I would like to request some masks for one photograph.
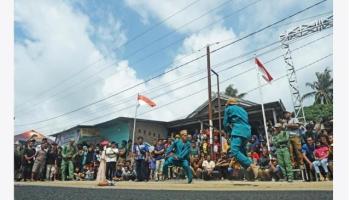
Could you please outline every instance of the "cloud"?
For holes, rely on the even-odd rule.
[[[224,1],[197,1],[199,2],[183,0],[173,1],[151,0],[125,0],[126,4],[132,9],[136,11],[141,17],[141,21],[148,23],[152,17],[156,22],[165,20],[174,13],[178,13],[174,16],[164,22],[169,28],[174,29],[181,33],[192,33],[198,30],[202,27],[211,23],[221,18],[219,14],[220,10],[224,8],[224,6],[229,4]],[[203,16],[198,20],[197,20],[190,25],[182,27],[185,23],[189,22],[193,19],[200,17]],[[221,7],[212,11],[205,15],[209,11],[225,2]],[[187,6],[187,8],[180,12],[178,12]]]
[[[25,1],[16,1],[15,11],[16,21],[25,30],[28,37],[15,43],[16,83],[16,103],[21,102],[41,90],[43,85],[50,86],[57,82],[59,77],[67,77],[70,71],[76,71],[77,66],[87,66],[103,56],[108,56],[88,71],[92,74],[96,73],[108,64],[110,68],[102,74],[97,75],[94,84],[88,84],[63,99],[56,98],[41,105],[40,112],[36,112],[31,115],[19,116],[21,122],[26,122],[46,118],[69,111],[93,101],[117,93],[143,81],[128,60],[124,59],[116,54],[109,54],[108,49],[112,46],[118,46],[127,40],[122,23],[114,16],[105,13],[106,23],[93,23],[88,14],[72,8],[71,4],[58,1],[36,1],[32,3]],[[167,121],[184,117],[207,100],[206,57],[191,63],[151,81],[115,96],[105,101],[73,114],[34,127],[44,126],[41,130],[48,134],[87,121],[83,124],[93,124],[121,116],[132,117],[135,111],[136,95],[139,92],[155,100],[158,106],[154,111],[147,107],[140,108],[139,117],[150,119]],[[234,41],[248,33],[281,17],[288,8],[301,6],[290,1],[268,5],[262,10],[257,7],[239,14],[239,26],[231,26],[224,23],[219,23],[209,29],[198,31],[204,25],[222,18],[222,12],[216,11],[183,29],[176,29],[189,20],[201,15],[206,11],[218,5],[217,1],[209,1],[205,3],[199,1],[196,5],[164,23],[167,27],[186,37],[173,58],[173,65],[164,71],[171,69],[206,53],[205,45],[221,41],[221,43],[211,46],[212,50]],[[224,61],[278,40],[280,33],[288,27],[284,26],[269,30],[211,54],[211,64],[216,71],[221,71],[254,55],[249,55],[224,64],[219,64]],[[126,0],[127,5],[141,16],[141,20],[150,22],[163,20],[172,13],[188,5],[189,1],[144,1]],[[255,66],[253,60],[231,68],[220,73],[221,90],[232,83],[238,88],[239,92],[245,92],[257,86],[255,69],[237,77],[234,76],[241,72]],[[292,54],[294,62],[297,68],[313,61],[332,51],[331,37]],[[285,79],[263,88],[265,102],[282,99],[288,110],[292,108],[287,80]],[[324,66],[331,64],[331,59],[303,71],[297,72],[299,84],[302,92],[306,91],[305,82],[310,82],[314,80],[314,72],[323,70]],[[286,73],[282,57],[266,65],[273,76],[277,77]],[[265,62],[282,54],[283,50],[279,49],[268,54],[258,57]],[[260,101],[257,91],[247,94],[247,100]],[[319,34],[292,45],[293,48],[312,40],[319,36]],[[82,75],[75,80],[77,84],[87,77]],[[215,85],[216,79],[212,76],[213,91],[216,91]],[[193,81],[203,77],[205,78],[191,85]],[[182,101],[166,105],[177,99]],[[204,91],[185,99],[200,90]],[[88,120],[98,116],[103,116],[90,121]],[[112,28],[109,24],[116,24]],[[241,1],[234,5],[239,6]],[[39,97],[38,102],[44,99]],[[243,25],[248,20],[249,24]],[[232,7],[233,11],[238,8]]]

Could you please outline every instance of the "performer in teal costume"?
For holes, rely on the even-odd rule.
[[[172,145],[167,148],[165,155],[167,158],[163,166],[163,173],[164,177],[168,177],[168,167],[171,166],[181,166],[185,171],[188,179],[188,183],[192,183],[192,171],[190,167],[190,153],[191,145],[187,138],[187,132],[188,131],[184,130],[180,132],[181,137],[181,141],[180,139],[174,141]],[[174,149],[174,154],[170,156],[169,155]]]
[[[241,165],[246,169],[250,169],[255,166],[247,156],[246,149],[246,145],[248,141],[251,136],[251,129],[248,120],[248,113],[241,107],[237,105],[237,101],[235,98],[231,98],[227,101],[224,115],[224,119],[223,124],[225,129],[227,133],[231,133],[231,153]]]

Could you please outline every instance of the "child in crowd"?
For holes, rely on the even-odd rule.
[[[317,144],[316,142],[316,149],[314,152],[315,160],[313,163],[313,165],[318,177],[319,177],[322,175],[324,181],[328,180],[328,161],[329,149],[327,145],[322,145],[318,142]],[[323,174],[320,173],[319,165],[320,167],[321,165],[325,173]]]
[[[92,165],[90,165],[89,164],[88,169],[85,174],[85,180],[94,180],[94,176],[95,172],[94,174],[94,169]]]

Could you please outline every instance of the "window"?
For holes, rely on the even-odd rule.
[[[146,130],[143,131],[145,136],[146,133]]]
[[[159,139],[161,137],[159,133],[158,136]]]
[[[138,132],[141,133],[141,129],[138,129]]]
[[[151,132],[149,132],[148,135],[151,136]]]
[[[156,137],[156,135],[157,134],[153,133],[153,137]]]

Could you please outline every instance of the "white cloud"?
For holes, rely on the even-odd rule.
[[[197,2],[178,14],[170,19],[165,21],[165,23],[169,28],[173,29],[177,29],[178,32],[185,33],[189,33],[194,32],[198,30],[202,27],[211,23],[221,18],[219,14],[220,10],[225,7],[224,5],[219,8],[212,11],[205,15],[204,14],[208,11],[220,5],[223,1],[219,2],[215,0],[209,1],[201,1]],[[125,0],[127,5],[131,8],[135,10],[141,17],[141,21],[146,22],[150,21],[150,17],[154,18],[156,22],[161,21],[189,5],[194,1],[183,0],[173,1],[151,0]],[[184,24],[189,22],[193,19],[200,17],[203,16],[189,25],[184,27],[180,27]],[[229,5],[227,2],[225,5]]]
[[[21,101],[36,93],[44,85],[51,85],[58,81],[58,77],[66,77],[69,71],[75,71],[78,66],[86,66],[101,57],[103,49],[94,44],[89,37],[89,31],[94,31],[98,34],[102,34],[101,45],[110,42],[118,46],[127,39],[122,30],[122,26],[115,18],[108,18],[112,24],[116,21],[116,26],[111,29],[107,26],[99,27],[92,27],[88,17],[83,14],[72,10],[70,6],[58,1],[44,1],[33,4],[26,1],[16,1],[16,22],[21,22],[34,40],[16,44],[16,100]],[[207,87],[206,78],[181,90],[171,91],[178,87],[188,85],[193,81],[206,75],[206,57],[199,60],[133,89],[109,99],[101,103],[67,117],[44,124],[48,126],[42,130],[59,130],[63,128],[63,123],[68,128],[78,123],[108,113],[113,113],[87,123],[92,124],[120,116],[133,117],[136,93],[140,92],[152,98],[160,94],[167,94],[154,99],[160,107],[176,99],[185,97]],[[215,12],[179,32],[188,34],[173,60],[173,67],[181,64],[205,53],[205,45],[211,43],[228,39],[232,40],[210,47],[214,49],[238,38],[237,31],[242,36],[262,23],[267,24],[280,13],[256,10],[243,13],[240,19],[253,20],[251,28],[234,29],[225,27],[221,22],[208,30],[197,32],[204,24],[208,24],[221,17],[219,13]],[[24,122],[56,115],[71,110],[94,100],[111,95],[143,81],[129,64],[128,60],[120,59],[116,64],[112,65],[109,78],[99,74],[99,82],[65,99],[42,105],[42,112],[19,119]],[[283,27],[263,33],[259,36],[242,41],[216,52],[211,55],[211,62],[215,70],[219,71],[246,58],[242,58],[222,66],[215,66],[220,62],[277,40],[280,32],[286,27]],[[127,0],[128,5],[135,10],[147,21],[151,17],[157,21],[163,20],[172,13],[182,8],[190,2],[186,1],[143,1]],[[158,120],[171,120],[183,117],[191,112],[207,99],[207,91],[199,94],[139,117]],[[326,54],[332,50],[332,43],[329,39],[292,54],[297,67],[310,62]],[[263,89],[265,101],[275,101],[281,98],[287,108],[291,108],[290,96],[286,78]],[[219,4],[213,1],[199,3],[166,23],[172,30],[187,22],[182,19],[192,19]],[[227,85],[233,83],[241,93],[256,87],[256,74],[254,70],[241,76],[229,80],[221,84],[222,92]],[[305,82],[314,80],[314,72],[323,69],[323,65],[319,65],[298,73],[299,84],[305,92]],[[220,80],[225,80],[249,68],[254,66],[253,60],[221,73]],[[268,65],[271,74],[276,77],[286,72],[282,58]],[[284,52],[279,50],[260,58],[265,61]],[[259,102],[259,97],[256,91],[248,94],[247,99]],[[106,63],[111,63],[111,59],[106,59],[96,67],[92,73],[96,72]],[[289,1],[275,5],[287,7],[293,4]],[[181,60],[178,60],[184,56],[189,54],[198,49],[202,50]],[[148,112],[151,108],[141,107],[139,113]],[[165,86],[150,93],[147,91],[165,84]],[[24,82],[29,77],[35,77],[35,81]],[[213,86],[216,80],[213,76],[212,80]],[[131,108],[120,111],[119,110],[126,107]],[[182,77],[181,81],[173,82]],[[311,38],[299,44],[312,40]],[[328,61],[324,65],[332,63]],[[80,77],[77,82],[81,81]]]

